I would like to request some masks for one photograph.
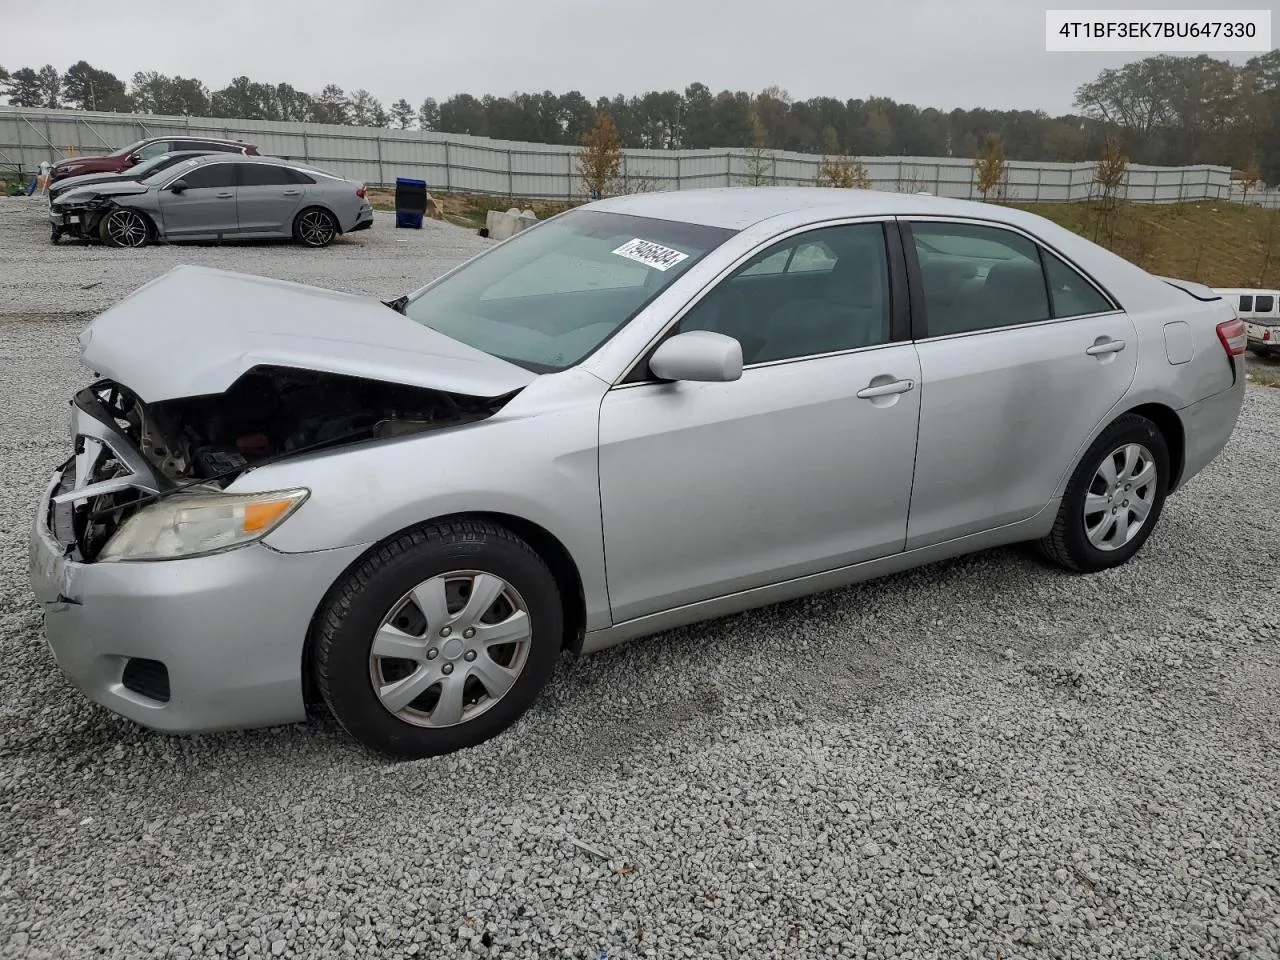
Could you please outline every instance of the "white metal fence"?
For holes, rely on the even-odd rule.
[[[222,119],[0,107],[0,165],[31,172],[43,161],[71,155],[103,154],[144,137],[198,135],[242,139],[256,144],[262,153],[300,160],[372,185],[388,185],[400,176],[423,179],[437,192],[466,192],[550,199],[575,199],[584,196],[574,147],[504,141],[463,135],[293,122]],[[625,150],[622,189],[628,192],[762,183],[814,185],[823,158],[788,151],[710,150]],[[965,158],[859,157],[874,188],[964,198],[978,197],[972,161]],[[1163,167],[1130,165],[1122,195],[1131,201],[1152,203],[1243,199],[1226,166]],[[1001,195],[1007,200],[1057,202],[1085,200],[1095,193],[1094,164],[1011,161]],[[1251,191],[1247,202],[1280,207],[1280,191]]]

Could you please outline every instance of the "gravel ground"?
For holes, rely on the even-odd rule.
[[[25,528],[41,481],[65,449],[65,400],[82,375],[73,360],[82,282],[100,307],[176,261],[214,263],[368,292],[401,291],[480,245],[476,237],[437,224],[399,244],[386,224],[321,254],[285,248],[49,249],[34,205],[0,204],[0,364],[7,389],[0,434],[7,480],[0,492],[0,957],[713,957],[1280,957],[1280,660],[1275,505],[1280,502],[1280,391],[1251,387],[1236,436],[1219,461],[1172,501],[1146,549],[1125,568],[1085,578],[1055,572],[1016,550],[999,550],[689,629],[561,665],[549,690],[515,729],[485,746],[449,757],[395,766],[357,749],[325,718],[282,729],[184,739],[146,732],[83,701],[60,676],[44,644],[25,576]]]

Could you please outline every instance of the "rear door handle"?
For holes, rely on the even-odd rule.
[[[856,396],[863,399],[873,399],[886,396],[905,393],[914,388],[914,381],[910,379],[901,379],[892,382],[866,387],[858,391]]]
[[[1099,356],[1108,354],[1117,353],[1125,349],[1126,344],[1124,340],[1114,340],[1099,338],[1093,345],[1087,348],[1085,352],[1089,355],[1094,356]]]
[[[222,199],[235,197],[233,192],[223,192],[216,194],[216,198],[222,198]]]

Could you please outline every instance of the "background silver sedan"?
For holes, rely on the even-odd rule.
[[[1199,284],[1160,279],[1044,219],[1001,206],[852,190],[754,189],[643,195],[593,203],[532,227],[412,294],[387,302],[225,272],[182,267],[148,284],[94,320],[82,336],[84,363],[104,378],[74,399],[75,454],[53,473],[31,529],[31,576],[57,662],[89,697],[148,726],[185,732],[302,720],[309,698],[322,701],[361,742],[395,755],[424,756],[474,744],[507,728],[532,703],[564,648],[584,653],[657,631],[1007,543],[1034,541],[1051,562],[1085,574],[1128,562],[1156,528],[1166,497],[1203,469],[1228,443],[1244,396],[1245,328],[1230,304]],[[760,636],[759,643],[789,644],[787,634]]]
[[[324,247],[340,234],[368,228],[374,222],[363,184],[287,160],[220,153],[183,160],[139,181],[116,181],[88,185],[59,194],[50,204],[50,219],[54,234],[78,234],[112,246],[139,247],[153,241],[216,240],[290,237],[307,246]]]

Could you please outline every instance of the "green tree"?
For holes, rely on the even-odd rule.
[[[29,67],[23,67],[12,72],[3,82],[3,92],[7,97],[11,105],[21,107],[38,107],[43,105],[44,91],[40,75],[37,71]]]
[[[342,87],[335,84],[328,84],[322,90],[319,95],[314,98],[312,118],[315,122],[333,124],[348,124],[352,123],[351,114],[351,105]]]
[[[440,129],[440,106],[434,98],[425,98],[418,110],[418,123],[420,129],[433,131]]]
[[[407,99],[401,98],[391,105],[391,121],[397,129],[410,129],[416,117],[416,112]]]
[[[127,112],[135,108],[127,94],[125,83],[112,73],[94,67],[83,59],[68,67],[62,78],[62,97],[67,104],[83,110]]]

